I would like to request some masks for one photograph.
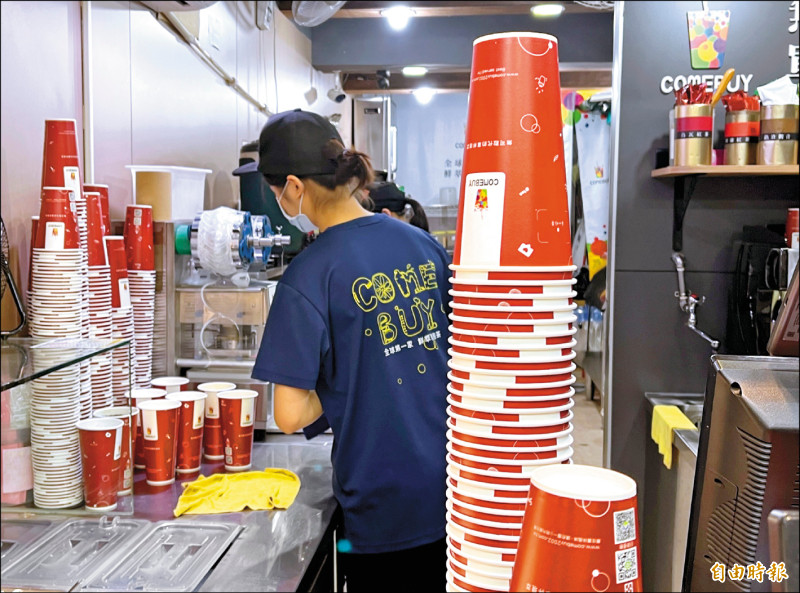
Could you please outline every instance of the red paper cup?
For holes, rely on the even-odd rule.
[[[79,433],[81,450],[85,505],[88,510],[97,511],[109,511],[116,508],[118,492],[120,463],[122,452],[123,430],[123,421],[117,418],[92,418],[78,421],[76,425]]]
[[[135,407],[118,406],[95,410],[92,415],[96,418],[117,418],[123,421],[122,446],[122,451],[120,464],[118,494],[128,494],[132,492],[133,486],[133,476],[132,434],[136,436],[138,428],[139,410]],[[133,441],[135,444],[135,437],[133,437]]]
[[[463,394],[450,387],[447,401],[456,406],[482,412],[492,412],[511,413],[523,415],[538,412],[548,412],[558,410],[568,409],[572,406],[574,390],[570,390],[559,396],[550,396],[542,399],[512,398],[484,399]]]
[[[179,417],[178,442],[178,455],[176,467],[176,472],[180,474],[198,472],[201,468],[201,453],[204,428],[205,406],[206,394],[198,391],[181,391],[167,394],[165,399],[179,401],[181,405]]]
[[[44,187],[42,193],[34,247],[39,249],[58,250],[80,248],[75,199],[75,195],[70,189],[62,187]]]
[[[32,292],[31,291],[33,274],[32,273],[33,251],[34,250],[37,236],[39,217],[37,216],[31,216],[31,234],[29,252],[29,257],[28,264],[29,262],[28,277],[28,293]]]
[[[557,38],[537,33],[521,32],[494,34],[474,40],[467,121],[455,249],[453,260],[455,265],[498,266],[550,266],[572,264],[562,129]]]
[[[146,205],[127,205],[126,210],[126,215],[124,228],[127,262],[128,270],[155,270],[153,223],[152,214],[152,206]]]
[[[225,459],[225,469],[232,472],[249,470],[252,464],[252,454],[255,408],[255,401],[259,393],[253,390],[235,389],[218,393]]]
[[[146,480],[149,485],[156,486],[161,486],[173,483],[175,478],[177,451],[178,417],[181,402],[159,398],[144,401],[137,406],[141,411],[145,461]]]
[[[190,381],[186,377],[170,376],[168,377],[159,377],[151,379],[151,386],[156,388],[163,389],[168,393],[175,393],[184,390]]]
[[[520,360],[514,362],[529,361],[550,361],[554,355],[563,356],[571,354],[572,348],[578,343],[574,340],[563,344],[549,344],[541,345],[533,341],[530,347],[523,347],[518,345],[506,344],[488,345],[469,342],[462,342],[449,336],[448,341],[456,353],[497,358],[515,358]]]
[[[544,347],[570,343],[577,332],[577,327],[565,331],[557,332],[544,336],[532,334],[513,334],[509,332],[491,332],[471,330],[460,330],[451,327],[451,339],[464,343],[471,343],[485,347],[498,345],[502,347],[518,347],[522,349],[533,347]]]
[[[104,242],[103,237],[110,233],[106,228],[104,223],[101,202],[101,197],[99,192],[86,191],[84,194],[86,201],[87,251],[88,257],[88,264],[90,267],[107,265]]]
[[[574,375],[567,375],[567,379],[551,383],[529,384],[524,385],[508,383],[493,383],[460,379],[456,379],[448,373],[451,382],[448,389],[451,393],[477,400],[486,400],[481,405],[487,405],[489,401],[506,401],[513,406],[522,405],[522,402],[531,401],[553,400],[563,397],[571,397],[575,391],[570,387],[576,380]],[[547,379],[546,377],[536,377]],[[559,377],[564,375],[555,375]]]
[[[153,399],[163,398],[167,392],[162,389],[153,389],[155,388],[145,389],[139,388],[132,391],[130,398],[131,405],[140,408],[140,403]],[[140,412],[137,424],[136,434],[134,445],[134,467],[138,469],[145,469],[144,442],[142,432],[142,427],[141,414]]]
[[[111,273],[112,303],[112,308],[131,308],[130,289],[127,268],[124,237],[108,235],[104,237],[106,256]]]
[[[571,444],[572,440],[570,436],[573,429],[570,425],[564,430],[542,435],[535,435],[528,438],[502,435],[498,438],[479,436],[453,429],[448,430],[448,437],[452,443],[462,446],[479,448],[483,450],[504,451],[533,451],[544,449],[562,448]]]
[[[552,306],[563,306],[572,304],[572,299],[578,294],[573,291],[558,295],[537,296],[529,295],[513,295],[485,295],[475,296],[475,293],[456,292],[451,290],[450,295],[454,304],[475,305],[483,307],[509,307],[513,308],[522,307],[527,309],[538,310],[546,309]]]
[[[447,378],[454,383],[454,387],[467,394],[479,397],[483,394],[487,395],[487,399],[492,399],[496,396],[529,397],[541,397],[561,394],[576,381],[575,376],[570,372],[563,372],[559,371],[549,375],[544,374],[529,376],[524,375],[481,373],[473,371],[469,372],[453,369],[447,373]]]
[[[577,278],[570,277],[555,279],[525,279],[515,278],[511,281],[493,278],[489,279],[489,270],[480,273],[455,270],[453,275],[448,278],[455,291],[467,291],[481,293],[505,293],[514,294],[518,293],[535,295],[547,293],[552,290],[558,293],[571,291],[573,286],[577,283]],[[463,277],[469,275],[477,276],[471,280]],[[548,275],[553,273],[549,272],[539,275]],[[564,272],[556,272],[560,277]],[[496,272],[492,272],[493,277]]]
[[[67,187],[77,192],[81,192],[81,171],[77,122],[73,119],[46,119],[45,124],[42,187]]]
[[[787,215],[785,229],[785,237],[787,244],[790,248],[797,248],[798,245],[793,244],[793,240],[798,240],[793,238],[800,232],[800,208],[789,208],[787,211]]]
[[[508,501],[526,501],[529,489],[529,482],[524,479],[513,482],[507,481],[501,484],[485,481],[482,476],[457,468],[449,463],[446,469],[448,477],[448,484],[465,492],[472,492],[476,497],[483,498],[487,496],[494,498],[501,498]]]
[[[451,406],[448,406],[447,412],[452,422],[448,422],[448,426],[455,430],[489,438],[496,438],[502,435],[506,435],[510,438],[515,437],[519,439],[542,437],[537,435],[551,434],[561,432],[567,429],[573,417],[573,413],[569,411],[549,414],[542,414],[542,419],[540,423],[531,422],[525,426],[518,422],[503,422],[460,415],[452,411]]]
[[[100,194],[100,203],[102,215],[103,226],[105,234],[111,234],[111,229],[109,203],[109,188],[107,185],[97,184],[84,184],[83,188],[85,192],[95,192]]]
[[[205,425],[204,430],[204,457],[209,460],[216,461],[225,459],[224,443],[222,435],[222,425],[220,415],[220,410],[218,396],[219,393],[236,389],[236,385],[229,382],[207,382],[197,386],[197,390],[206,393]]]
[[[449,268],[453,271],[451,283],[487,283],[521,285],[535,286],[545,283],[570,281],[577,267],[573,265],[564,265],[545,267],[471,266],[450,264]]]
[[[510,589],[514,591],[549,590],[582,591],[642,591],[639,532],[635,481],[623,474],[602,468],[580,465],[553,465],[535,469],[532,473],[529,502],[524,519]],[[552,571],[553,566],[570,566],[569,571]]]
[[[451,313],[449,317],[452,322],[451,329],[462,331],[474,331],[491,333],[518,334],[530,335],[534,337],[543,336],[564,335],[568,332],[573,330],[573,323],[578,319],[561,319],[539,320],[532,321],[528,320],[510,319],[501,320],[493,319],[486,319],[457,315]]]
[[[447,427],[452,431],[453,437],[467,443],[471,443],[476,445],[509,448],[522,447],[520,448],[540,447],[556,439],[571,434],[573,428],[570,423],[565,423],[554,426],[547,426],[530,429],[538,431],[527,434],[505,434],[501,432],[474,430],[470,427],[458,426],[453,418],[448,418]]]

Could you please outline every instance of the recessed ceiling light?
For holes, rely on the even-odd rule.
[[[411,17],[415,14],[413,10],[405,6],[395,6],[380,12],[381,16],[387,18],[389,25],[396,30],[401,30],[406,27]]]
[[[564,12],[565,8],[562,4],[538,4],[530,8],[534,17],[555,17],[560,16]]]
[[[420,66],[407,66],[402,69],[403,75],[409,77],[420,77],[425,75],[428,71],[426,67]]]
[[[424,105],[430,102],[435,94],[437,94],[435,90],[428,87],[422,87],[414,90],[413,93],[419,103]]]

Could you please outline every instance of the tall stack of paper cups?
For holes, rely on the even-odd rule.
[[[521,32],[485,36],[474,41],[460,202],[452,279],[447,477],[448,590],[509,591],[533,469],[543,465],[571,463],[574,352],[573,271],[562,132],[557,38],[544,34]]]

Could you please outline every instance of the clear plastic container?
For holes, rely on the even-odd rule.
[[[128,547],[129,552],[108,563],[90,579],[85,580],[80,591],[194,591],[223,554],[242,529],[239,525],[226,523],[163,521],[156,525],[136,547]]]
[[[99,519],[69,519],[55,529],[44,535],[40,542],[30,547],[9,563],[3,560],[2,583],[4,588],[23,588],[27,590],[69,591],[115,557],[136,544],[147,531],[151,523],[145,520],[103,516]]]
[[[604,313],[599,309],[595,308],[591,308],[589,320],[588,345],[588,350],[591,352],[602,352],[604,348],[603,337],[603,331]]]
[[[2,544],[2,552],[0,555],[3,567],[10,566],[11,562],[27,549],[27,547],[43,536],[43,535],[54,523],[48,520],[18,519],[3,519],[0,523],[0,529]]]
[[[132,174],[134,203],[153,206],[153,220],[166,221],[188,220],[193,221],[198,212],[203,211],[204,207],[206,177],[213,170],[178,166],[152,165],[126,165]],[[140,186],[137,191],[137,178],[143,173]]]

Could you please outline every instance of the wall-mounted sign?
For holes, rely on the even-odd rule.
[[[731,18],[731,10],[687,11],[687,19],[689,39],[689,51],[691,68],[695,70],[714,69],[718,70],[723,67]],[[665,95],[674,93],[687,85],[705,84],[708,91],[714,91],[722,81],[723,74],[712,74],[665,75],[660,81],[660,92]],[[753,74],[737,74],[725,88],[728,93],[739,91],[749,92]]]
[[[731,14],[730,10],[692,11],[687,12],[691,60],[692,69],[717,69],[723,66]]]

